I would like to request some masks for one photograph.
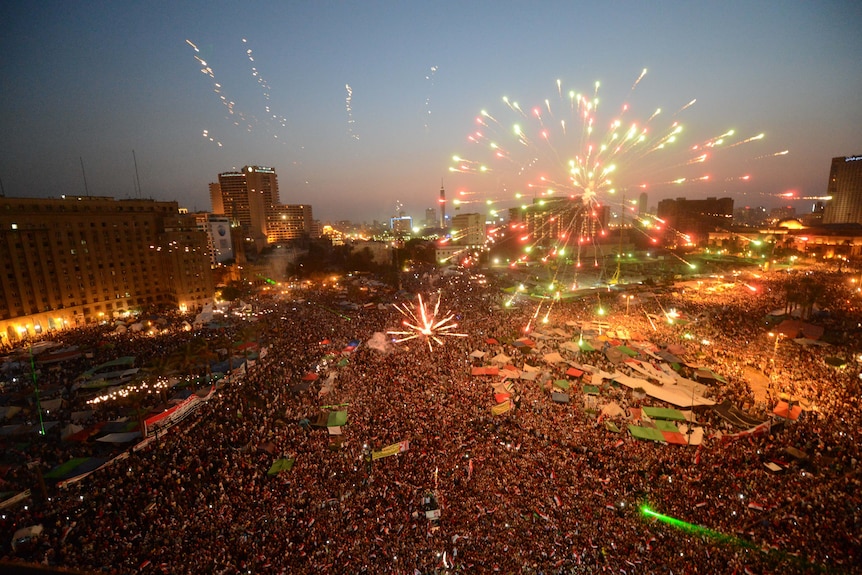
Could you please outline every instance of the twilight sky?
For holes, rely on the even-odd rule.
[[[594,184],[597,200],[612,202],[647,191],[650,207],[663,197],[731,196],[739,205],[810,207],[811,200],[784,200],[778,195],[792,191],[804,198],[824,195],[831,157],[862,154],[862,4],[850,1],[595,2],[563,1],[161,2],[7,1],[0,6],[0,173],[6,196],[84,195],[84,171],[89,195],[175,200],[192,210],[210,210],[207,185],[221,173],[250,163],[276,167],[282,203],[312,203],[316,219],[383,220],[400,209],[421,220],[425,207],[435,207],[441,181],[449,199],[462,198],[462,212],[512,206],[543,193],[580,193],[567,177],[569,160],[614,171]],[[594,117],[593,133],[587,133],[584,117]],[[140,191],[136,187],[133,151],[137,161]]]

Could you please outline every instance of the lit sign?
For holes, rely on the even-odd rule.
[[[845,162],[848,162],[862,160],[862,156],[853,156],[851,157],[847,157],[845,158]]]

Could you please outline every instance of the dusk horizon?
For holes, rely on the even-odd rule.
[[[208,185],[222,173],[250,164],[275,167],[282,204],[312,204],[315,220],[368,222],[396,215],[397,205],[416,219],[435,206],[441,184],[450,200],[463,200],[462,212],[510,207],[541,194],[594,194],[597,201],[614,204],[646,191],[651,207],[664,198],[733,197],[736,206],[793,206],[801,213],[826,192],[831,158],[862,153],[862,113],[854,98],[862,89],[861,39],[855,31],[862,22],[862,8],[842,1],[813,5],[776,3],[701,5],[665,1],[655,8],[623,2],[604,7],[551,1],[528,7],[513,3],[429,4],[364,3],[250,4],[239,10],[232,4],[12,3],[0,9],[7,32],[3,35],[0,180],[8,197],[83,195],[173,200],[192,211],[210,211]],[[588,170],[614,174],[599,181],[571,174],[571,161]],[[639,145],[618,146],[629,133],[643,135]]]

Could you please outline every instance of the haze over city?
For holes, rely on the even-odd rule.
[[[41,197],[81,194],[175,200],[192,210],[210,210],[207,184],[223,172],[250,164],[276,167],[282,203],[313,203],[315,219],[384,220],[400,206],[415,217],[434,205],[441,182],[451,197],[514,206],[516,194],[538,194],[526,167],[541,164],[559,169],[548,181],[566,180],[566,160],[600,144],[614,119],[649,131],[645,145],[621,152],[614,179],[619,191],[648,191],[651,205],[663,197],[732,196],[738,205],[795,205],[801,212],[811,201],[787,199],[823,196],[831,157],[862,154],[862,112],[856,99],[862,91],[861,5],[850,2],[609,3],[419,2],[194,3],[126,2],[6,2],[1,9],[0,176],[6,196]],[[595,115],[595,136],[572,122],[583,118],[581,103]],[[496,149],[504,150],[508,164],[484,172],[478,168],[493,161]],[[667,142],[677,124],[685,129]]]

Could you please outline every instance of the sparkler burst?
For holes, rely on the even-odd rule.
[[[429,347],[429,351],[433,351],[433,343],[443,346],[443,337],[467,337],[467,334],[455,332],[458,326],[454,321],[454,313],[448,310],[442,318],[439,313],[441,298],[441,292],[437,292],[437,300],[432,309],[423,301],[421,294],[417,294],[417,303],[411,304],[392,304],[405,318],[401,324],[407,329],[403,331],[388,331],[390,335],[401,336],[394,341],[398,343],[414,339],[425,339]]]

